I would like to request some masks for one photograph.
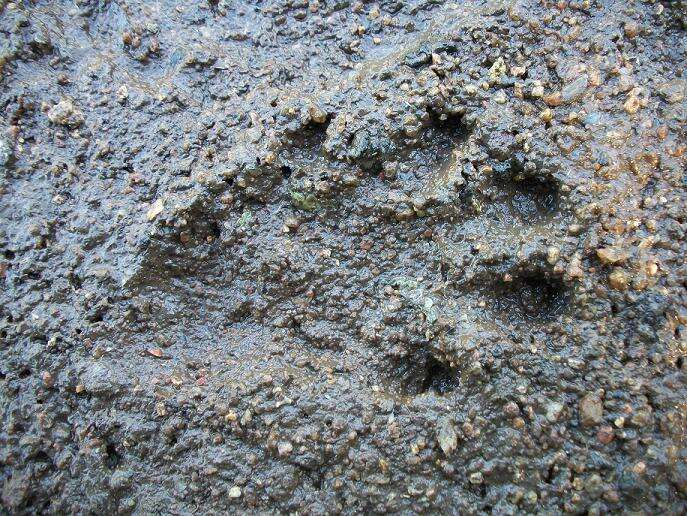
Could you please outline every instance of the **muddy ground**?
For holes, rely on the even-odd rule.
[[[683,1],[625,0],[381,0],[149,1],[120,0],[0,1],[0,416],[1,499],[4,513],[172,514],[201,513],[585,513],[684,514],[687,510],[687,180],[686,167],[687,7]]]

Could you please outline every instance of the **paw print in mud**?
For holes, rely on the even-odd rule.
[[[212,305],[220,308],[224,323],[232,328],[259,328],[289,347],[316,353],[352,354],[367,368],[366,381],[407,397],[429,392],[446,396],[458,386],[467,389],[508,350],[544,342],[550,326],[561,319],[571,295],[555,267],[557,243],[554,236],[565,222],[562,194],[556,180],[516,153],[506,159],[491,157],[477,123],[467,123],[465,115],[429,110],[417,134],[389,136],[374,126],[347,135],[338,115],[322,116],[291,130],[258,152],[249,147],[236,152],[237,162],[208,193],[182,197],[182,216],[160,225],[162,237],[152,246],[158,263],[173,264],[177,278],[181,270],[192,281],[212,281]],[[206,298],[180,301],[209,303]]]
[[[326,143],[333,130],[316,123],[293,135],[279,156],[279,167],[284,174],[278,197],[289,200],[288,218],[298,224],[290,229],[287,238],[299,248],[326,255],[321,268],[304,278],[301,288],[308,298],[305,310],[293,310],[293,335],[311,345],[346,349],[349,342],[361,338],[371,349],[370,361],[389,390],[414,395],[429,391],[446,395],[469,376],[480,359],[493,360],[493,350],[514,343],[541,341],[539,333],[566,310],[570,295],[560,276],[552,271],[557,249],[553,230],[564,223],[559,189],[555,178],[540,174],[518,156],[505,160],[490,160],[461,116],[431,113],[421,135],[392,152],[359,162],[334,159]]]

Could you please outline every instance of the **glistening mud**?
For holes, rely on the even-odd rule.
[[[0,451],[3,511],[12,514],[57,513],[335,513],[589,513],[683,514],[687,509],[686,387],[687,315],[685,128],[685,7],[682,1],[514,0],[335,2],[61,0],[0,2],[1,129],[0,134]]]

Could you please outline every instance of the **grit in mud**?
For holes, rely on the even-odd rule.
[[[373,2],[338,0],[153,0],[0,0],[0,478],[3,513],[135,514],[242,513],[684,514],[687,510],[687,137],[687,4],[683,1],[633,0],[381,0]]]

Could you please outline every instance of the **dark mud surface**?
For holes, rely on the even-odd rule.
[[[687,176],[685,172],[687,9],[683,1],[544,0],[266,1],[0,0],[0,480],[3,513],[170,514],[243,512],[315,514],[384,512],[685,514],[687,509]]]

